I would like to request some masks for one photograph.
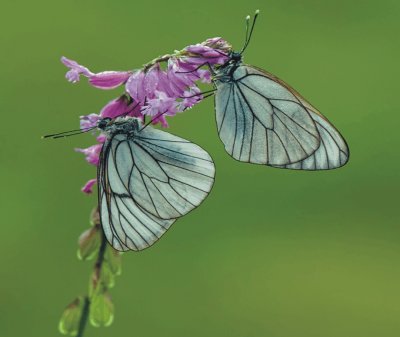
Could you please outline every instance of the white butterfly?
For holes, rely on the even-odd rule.
[[[106,238],[114,248],[121,251],[128,250],[142,250],[154,244],[170,227],[178,218],[188,213],[196,207],[207,197],[214,183],[215,169],[212,159],[208,153],[198,146],[186,140],[160,130],[149,127],[143,127],[139,119],[130,117],[120,118],[113,120],[105,119],[99,122],[99,127],[109,136],[102,148],[98,170],[98,194],[101,222]]]
[[[214,84],[216,88],[215,101],[216,117],[218,132],[227,152],[234,158],[240,161],[282,168],[310,170],[322,170],[338,168],[346,164],[349,158],[349,150],[345,140],[334,126],[296,91],[280,79],[264,70],[242,63],[242,54],[249,42],[258,12],[256,12],[249,36],[246,32],[246,42],[241,52],[231,52],[229,61],[218,68],[214,68]],[[246,21],[248,27],[249,16]]]

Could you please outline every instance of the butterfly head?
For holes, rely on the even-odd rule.
[[[231,51],[230,57],[230,61],[231,63],[235,63],[236,64],[241,62],[242,60],[242,56],[241,52],[239,52],[233,51],[232,53]]]
[[[111,118],[107,117],[104,118],[100,120],[99,121],[97,125],[98,129],[102,130],[102,131],[106,130],[107,126],[109,125],[112,120]]]

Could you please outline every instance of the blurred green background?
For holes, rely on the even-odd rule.
[[[85,163],[82,155],[74,153],[73,148],[93,144],[92,136],[84,135],[62,140],[41,141],[40,135],[77,128],[79,115],[97,112],[122,90],[103,91],[92,88],[84,80],[74,86],[63,79],[66,69],[58,60],[63,55],[77,60],[94,71],[133,69],[159,55],[216,36],[222,36],[238,49],[242,46],[245,16],[259,7],[261,14],[252,42],[245,55],[245,61],[266,69],[287,81],[318,107],[341,131],[350,145],[351,159],[347,167],[329,172],[295,172],[238,163],[226,154],[216,132],[212,98],[170,121],[170,131],[199,144],[210,152],[217,166],[217,179],[212,194],[198,209],[182,219],[152,248],[140,253],[128,253],[123,255],[123,273],[112,292],[116,310],[115,322],[109,329],[88,328],[85,336],[197,337],[210,336],[245,337],[259,336],[278,337],[398,337],[400,328],[399,130],[400,2],[392,0],[289,1],[285,0],[226,2],[204,0],[195,4],[178,1],[4,1],[0,12],[1,74],[0,107],[3,128],[0,134],[2,237],[0,248],[0,336],[58,336],[57,325],[63,308],[77,295],[85,293],[92,265],[76,259],[77,236],[88,227],[89,213],[97,197],[83,195],[79,190],[86,180],[95,176],[95,169]]]

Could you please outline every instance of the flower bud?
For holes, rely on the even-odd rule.
[[[97,179],[89,179],[81,189],[82,192],[86,194],[91,194],[93,191],[93,186],[97,183]]]
[[[105,289],[109,289],[115,286],[115,276],[112,272],[109,265],[110,264],[104,263],[103,262],[100,273],[100,278],[101,286]]]
[[[78,332],[80,321],[85,300],[83,297],[78,297],[70,304],[66,307],[63,313],[59,322],[59,331],[65,335],[76,336]]]
[[[109,326],[112,324],[114,316],[114,306],[109,295],[107,294],[102,294],[95,296],[91,299],[89,320],[91,324],[96,327],[105,326]]]
[[[90,216],[90,222],[92,226],[100,225],[100,216],[98,207],[96,207],[92,209]]]
[[[82,260],[89,260],[93,258],[96,254],[99,248],[101,239],[100,232],[97,226],[96,227],[92,227],[82,233],[78,241],[79,246],[78,251],[78,258]]]
[[[105,261],[108,265],[110,269],[111,272],[116,276],[121,274],[121,269],[122,271],[121,264],[121,253],[117,251],[109,245],[106,250],[106,258],[105,256],[106,261]]]

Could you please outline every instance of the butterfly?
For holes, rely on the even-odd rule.
[[[240,52],[231,52],[229,60],[221,66],[213,68],[214,76],[216,122],[219,136],[223,143],[227,152],[235,159],[239,161],[265,165],[280,168],[303,170],[325,170],[337,168],[346,164],[349,158],[349,149],[347,143],[336,128],[314,107],[294,89],[277,77],[262,69],[242,63],[242,54],[247,47],[252,34],[258,13],[257,10],[249,34],[249,23],[250,17],[247,18],[245,45]]]
[[[192,142],[163,131],[146,126],[142,127],[142,123],[139,119],[132,117],[119,117],[115,119],[105,118],[99,121],[98,128],[106,134],[107,138],[101,150],[97,175],[98,185],[98,198],[101,225],[108,242],[116,249],[120,251],[132,250],[140,251],[154,244],[171,226],[175,221],[195,208],[208,196],[214,183],[215,171],[213,160],[207,152]]]

